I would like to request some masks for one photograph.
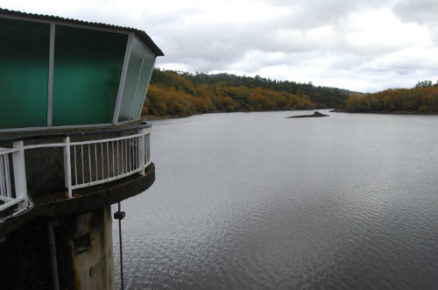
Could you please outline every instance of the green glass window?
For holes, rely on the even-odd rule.
[[[112,121],[127,40],[127,35],[118,33],[91,30],[57,25],[55,36],[54,82],[53,89],[53,126],[64,125],[91,124],[102,123],[111,123]]]
[[[47,121],[48,70],[50,31],[50,25],[46,24],[0,18],[0,128],[11,128],[24,127],[47,126]]]
[[[155,60],[155,55],[135,37],[133,39],[132,48],[129,60],[126,78],[121,103],[118,121],[134,120],[139,118],[149,82]]]

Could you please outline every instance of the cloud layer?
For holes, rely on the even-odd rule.
[[[196,72],[227,72],[303,82],[311,81],[318,85],[333,86],[362,91],[375,91],[392,87],[413,87],[418,80],[431,79],[435,82],[438,78],[438,30],[435,19],[438,14],[438,2],[434,0],[370,0],[366,1],[348,0],[298,0],[294,1],[270,0],[234,0],[200,1],[196,0],[176,1],[172,0],[150,1],[97,1],[91,2],[82,0],[66,2],[38,1],[0,1],[1,7],[31,12],[52,14],[68,17],[134,27],[144,29],[167,55],[157,61],[158,67]]]

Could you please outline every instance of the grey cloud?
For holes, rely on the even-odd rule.
[[[131,10],[129,5],[115,8],[96,5],[92,7],[82,7],[68,13],[72,17],[93,20],[134,27],[145,30],[163,50],[167,54],[156,63],[161,67],[178,64],[192,72],[201,71],[237,71],[251,75],[262,72],[273,73],[264,77],[278,77],[291,80],[302,75],[299,70],[306,70],[305,79],[313,81],[317,86],[319,81],[325,85],[345,87],[342,83],[331,83],[327,80],[344,79],[347,84],[357,84],[356,87],[346,87],[357,90],[374,90],[397,86],[408,86],[424,78],[438,78],[438,73],[436,63],[414,54],[408,57],[400,53],[399,60],[396,53],[406,47],[396,43],[372,41],[367,46],[352,42],[348,37],[357,33],[347,22],[363,11],[393,10],[401,21],[410,23],[415,22],[430,28],[432,38],[435,31],[435,20],[437,4],[435,0],[371,0],[367,1],[351,0],[297,0],[293,1],[273,0],[269,1],[261,0],[276,11],[280,11],[277,15],[239,22],[227,15],[216,15],[214,11],[210,11],[207,2],[173,9],[154,9],[153,5],[140,5]],[[330,33],[325,36],[315,37],[310,33],[316,29],[327,29]],[[232,15],[240,15],[244,21],[247,16],[245,10]],[[217,16],[212,20],[206,19],[204,12]],[[321,68],[317,62],[325,59],[327,67]],[[275,67],[282,67],[282,72],[275,72]],[[389,55],[395,54],[394,59],[384,59]],[[403,45],[416,45],[414,41]],[[431,43],[436,43],[436,39],[431,38]],[[371,17],[370,24],[375,21]]]
[[[436,26],[437,22],[438,10],[438,2],[435,0],[405,0],[395,5],[394,10],[399,16],[402,20],[407,21],[411,21],[423,24],[427,24],[431,25]]]
[[[345,47],[344,41],[338,34],[325,43],[306,39],[305,34],[308,29],[330,24],[337,30],[341,24],[342,16],[362,6],[359,1],[346,1],[339,0],[330,2],[320,1],[310,1],[311,5],[305,5],[296,7],[282,3],[284,9],[288,9],[291,13],[286,13],[282,16],[267,23],[260,23],[238,27],[226,22],[218,24],[201,23],[197,26],[184,27],[180,25],[187,16],[181,14],[169,20],[173,27],[169,24],[164,27],[158,35],[167,34],[165,45],[169,62],[180,61],[191,61],[195,58],[200,58],[203,64],[202,70],[212,70],[224,67],[242,57],[249,51],[255,49],[270,52],[299,52],[312,50],[320,46],[330,47],[335,50]],[[288,29],[297,33],[296,37],[291,37],[280,33]],[[375,47],[363,50],[374,54],[379,48]],[[341,34],[342,31],[335,31]]]

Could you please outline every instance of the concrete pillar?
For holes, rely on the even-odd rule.
[[[81,214],[71,217],[63,222],[72,222],[70,226],[61,224],[59,230],[58,240],[61,245],[62,250],[59,254],[60,259],[59,263],[60,269],[60,284],[62,289],[114,289],[114,265],[112,239],[112,219],[110,206],[108,206],[94,211]]]

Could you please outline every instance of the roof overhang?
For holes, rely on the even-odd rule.
[[[0,8],[0,17],[4,17],[32,21],[42,22],[81,27],[91,29],[113,31],[111,32],[133,33],[157,56],[164,56],[164,54],[161,50],[144,31],[138,29],[113,25],[102,23],[90,22],[79,20],[60,17],[56,16],[28,13],[16,11]]]

